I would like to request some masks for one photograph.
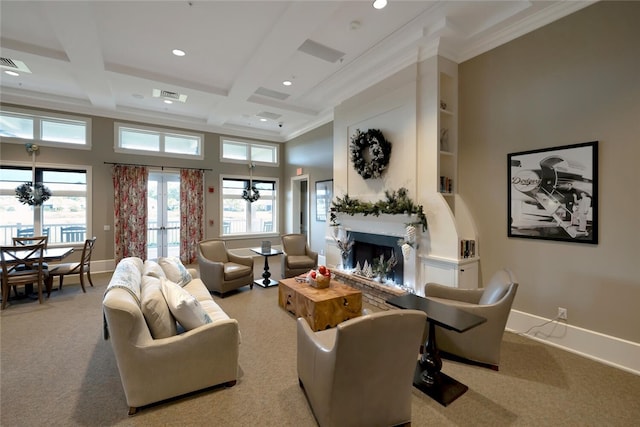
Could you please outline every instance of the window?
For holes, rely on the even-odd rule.
[[[256,143],[246,142],[221,138],[221,161],[240,163],[258,163],[263,165],[278,166],[279,162],[278,155],[278,144]]]
[[[221,188],[222,208],[222,235],[231,235],[265,233],[277,232],[277,180],[253,179],[253,184],[261,195],[257,201],[250,203],[242,198],[243,191],[248,188],[250,182],[248,178],[223,178]]]
[[[45,146],[62,146],[68,148],[75,148],[90,149],[91,145],[90,135],[91,119],[55,113],[36,113],[32,111],[4,107],[0,112],[0,135],[4,141],[23,143],[25,139]]]
[[[135,154],[148,155],[152,153],[159,156],[190,158],[203,159],[203,144],[204,136],[200,134],[184,132],[179,133],[162,129],[131,125],[127,125],[120,123],[115,123],[115,151]]]
[[[31,167],[4,166],[0,168],[0,229],[2,233],[0,239],[1,244],[11,244],[12,236],[49,235],[49,244],[58,244],[82,242],[89,236],[89,195],[88,184],[90,180],[90,169],[42,168],[35,168],[35,182],[42,183],[51,190],[52,196],[39,207],[33,207],[20,203],[16,197],[15,192],[16,187],[26,182],[32,182],[33,174]]]

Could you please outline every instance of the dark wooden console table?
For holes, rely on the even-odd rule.
[[[448,405],[468,390],[467,386],[441,372],[442,364],[436,342],[435,325],[461,333],[466,331],[486,322],[486,318],[470,313],[456,307],[412,294],[407,294],[388,299],[386,303],[404,309],[412,309],[424,311],[427,315],[427,320],[429,327],[429,334],[425,346],[424,352],[417,364],[414,376],[413,385],[444,406]]]

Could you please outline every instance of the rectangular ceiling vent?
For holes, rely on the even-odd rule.
[[[8,58],[0,57],[0,68],[8,69],[30,73],[31,73],[30,69],[26,65],[24,62],[17,60],[13,60]]]
[[[0,63],[3,67],[4,66],[17,69],[18,68],[16,64],[11,59],[5,58],[0,58]]]
[[[284,100],[288,98],[289,94],[284,93],[269,89],[263,87],[259,87],[255,92],[255,94],[268,97],[273,98],[280,100]]]
[[[282,115],[276,113],[264,111],[257,114],[257,116],[273,120],[276,120],[283,116]]]
[[[188,95],[181,94],[171,91],[155,89],[153,89],[152,96],[157,98],[161,98],[165,99],[178,101],[184,103],[186,102],[187,96]]]
[[[336,62],[345,56],[345,53],[321,44],[310,39],[308,39],[297,49],[300,51],[308,54],[315,57],[331,63],[335,63]]]
[[[162,90],[160,96],[164,98],[179,100],[179,95],[178,93]]]

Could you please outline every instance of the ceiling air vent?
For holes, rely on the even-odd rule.
[[[31,73],[30,69],[26,65],[24,62],[17,60],[13,60],[8,58],[0,57],[0,68],[8,69],[25,72]]]
[[[273,120],[276,120],[283,116],[280,114],[275,113],[266,111],[265,111],[258,113],[257,116]]]
[[[255,94],[273,98],[281,100],[284,100],[288,98],[289,94],[284,93],[269,89],[263,87],[259,87],[255,92]]]
[[[308,38],[298,49],[300,51],[308,54],[315,57],[331,63],[335,63],[343,57],[345,56],[345,53],[332,48],[314,41]]]
[[[7,67],[13,68],[17,69],[18,68],[16,64],[11,59],[5,58],[0,58],[0,65]]]
[[[160,96],[164,98],[179,100],[179,95],[178,93],[162,90]]]
[[[155,89],[153,89],[152,94],[153,97],[166,99],[171,100],[179,101],[180,102],[185,103],[187,98],[187,95],[181,94],[171,91]]]

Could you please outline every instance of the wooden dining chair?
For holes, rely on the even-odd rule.
[[[49,297],[54,276],[59,276],[59,285],[58,290],[62,290],[63,280],[65,275],[79,274],[82,291],[86,293],[84,280],[85,272],[91,287],[95,286],[93,285],[90,273],[90,264],[92,252],[97,238],[95,236],[90,239],[86,239],[84,244],[80,262],[63,263],[52,267],[49,271],[49,275],[47,283],[47,293]]]
[[[28,236],[24,237],[20,236],[16,237],[12,237],[13,244],[14,246],[27,245],[44,244],[44,249],[46,249],[48,244],[48,235],[44,235],[40,236]]]
[[[12,237],[13,245],[16,246],[23,246],[30,245],[43,244],[46,251],[48,243],[48,231],[47,234],[39,236],[32,236],[34,235]],[[15,270],[23,270],[35,267],[37,265],[32,266],[28,266],[23,264],[15,265]],[[48,270],[48,262],[41,262],[43,269]],[[18,294],[16,286],[13,286],[14,293],[17,298]]]
[[[9,299],[10,288],[22,285],[26,286],[35,283],[37,284],[39,302],[43,303],[42,292],[42,288],[45,284],[49,272],[43,268],[43,261],[44,243],[34,245],[0,246],[0,255],[2,270],[2,302],[1,309],[5,309]],[[25,266],[24,269],[18,270],[17,266]]]

